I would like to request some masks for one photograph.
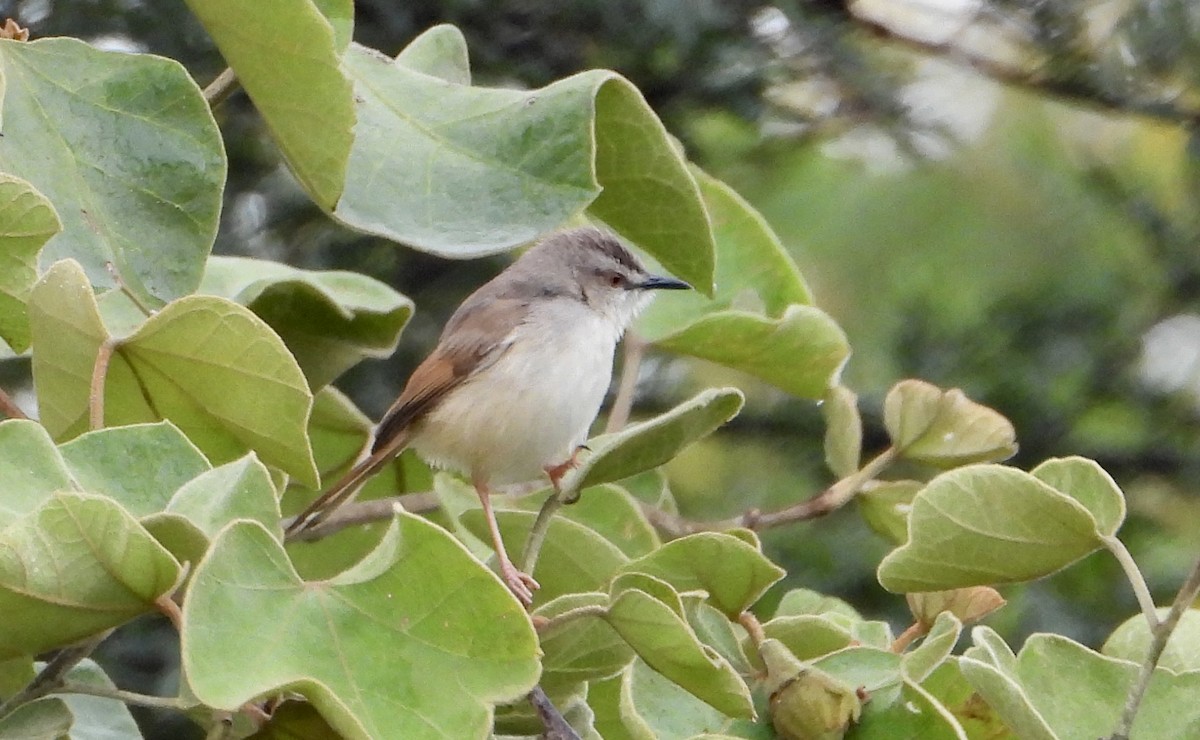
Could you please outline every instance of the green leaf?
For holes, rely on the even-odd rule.
[[[152,609],[154,600],[173,589],[179,577],[180,566],[129,514],[107,498],[83,493],[56,493],[37,509],[0,530],[0,610],[5,616],[5,629],[0,635],[0,657],[34,654],[77,641],[117,625]]]
[[[865,689],[872,697],[872,702],[877,706],[890,704],[901,683],[901,657],[886,649],[861,646],[852,646],[814,660],[811,664],[826,672],[850,686]]]
[[[109,336],[102,322],[93,292],[80,264],[72,260],[64,260],[53,265],[31,290],[28,309],[33,351],[32,369],[41,422],[55,440],[68,439],[86,431],[91,374],[99,348]]]
[[[68,738],[74,719],[67,705],[60,698],[46,697],[19,707],[0,719],[0,737],[24,740],[64,740]]]
[[[699,590],[707,592],[710,602],[728,617],[734,619],[759,599],[766,589],[785,575],[783,570],[769,561],[759,550],[730,535],[712,532],[703,532],[673,540],[651,553],[622,566],[622,572],[646,573],[666,581],[680,592]]]
[[[898,738],[908,738],[924,740],[968,740],[968,736],[952,712],[921,686],[914,682],[905,680],[901,688],[901,699],[881,709],[867,702],[861,720],[855,727],[853,733],[854,740],[894,740]]]
[[[716,247],[715,294],[710,297],[695,291],[672,296],[671,301],[653,301],[638,321],[639,332],[652,341],[678,330],[705,314],[732,309],[759,313],[770,318],[779,318],[791,304],[811,304],[811,294],[793,260],[762,216],[730,187],[693,166],[691,170],[699,186],[712,223]]]
[[[1048,634],[1035,634],[1028,638],[1008,676],[1009,684],[994,681],[995,674],[1004,670],[977,658],[964,658],[960,662],[964,675],[1022,738],[1027,736],[1025,729],[1029,716],[1037,716],[1059,737],[1107,737],[1116,726],[1129,690],[1139,672],[1137,663],[1105,657],[1064,637]],[[1200,727],[1200,706],[1192,700],[1200,689],[1200,672],[1195,671],[1179,674],[1160,668],[1155,671],[1133,726],[1130,738],[1178,738],[1195,736]],[[993,681],[977,680],[990,675]]]
[[[742,641],[746,634],[745,630],[731,622],[726,616],[700,598],[688,597],[684,603],[686,621],[702,643],[714,649],[741,675],[750,675],[754,670],[742,645]]]
[[[413,303],[385,284],[363,275],[339,271],[306,271],[270,261],[233,257],[214,257],[209,260],[200,291],[227,298],[247,307],[274,329],[295,357],[313,389],[319,389],[365,358],[386,358],[394,351],[400,334],[413,312]]]
[[[35,677],[34,664],[31,656],[20,656],[16,657],[0,660],[0,697],[10,697],[27,685]]]
[[[872,481],[864,486],[855,499],[857,507],[865,522],[879,535],[897,545],[903,545],[908,539],[908,522],[913,500],[926,484],[917,481],[905,480],[895,481]]]
[[[56,491],[67,491],[75,488],[61,455],[42,426],[32,420],[7,420],[0,423],[0,492],[0,529],[38,506]]]
[[[82,263],[92,284],[105,288],[115,285],[106,265],[110,262],[126,287],[148,304],[157,305],[194,291],[216,233],[227,162],[217,126],[196,84],[178,62],[157,56],[101,51],[71,38],[49,38],[32,42],[0,41],[0,65],[3,69],[3,109],[4,137],[0,139],[0,169],[26,179],[56,207],[64,230],[44,246],[39,263],[45,266],[69,257]]]
[[[888,554],[878,568],[878,579],[885,588],[894,592],[930,591],[1031,580],[1052,573],[1096,550],[1101,545],[1092,516],[1082,505],[1025,472],[998,465],[973,465],[946,472],[932,480],[914,499],[909,520],[909,542]]]
[[[352,39],[354,15],[354,9],[353,0],[313,0],[313,4],[325,18],[332,28],[334,36],[334,47],[339,54],[344,51]]]
[[[697,186],[659,121],[630,82],[609,71],[589,71],[531,92],[466,86],[459,75],[445,71],[461,63],[461,49],[454,43],[441,45],[444,56],[435,61],[427,40],[418,51],[395,61],[352,43],[344,58],[344,68],[356,84],[358,126],[349,162],[345,192],[333,215],[348,226],[444,256],[469,257],[511,249],[556,229],[588,207],[613,230],[646,250],[665,267],[703,292],[712,292],[713,238]],[[414,64],[431,72],[414,71]]]
[[[808,614],[776,617],[762,625],[765,635],[780,642],[799,660],[811,660],[847,647],[854,642],[854,638],[847,626],[834,617]]]
[[[1099,535],[1114,536],[1124,522],[1126,511],[1124,495],[1111,477],[1095,461],[1080,457],[1051,458],[1031,471],[1032,475],[1059,491],[1075,499],[1093,515]]]
[[[631,690],[633,671],[633,664],[625,670],[613,677],[603,680],[590,682],[586,701],[595,713],[595,727],[606,740],[656,740],[656,735],[648,724],[638,714],[635,708]],[[658,676],[647,668],[648,672]],[[670,684],[659,677],[665,683]]]
[[[176,490],[211,467],[199,450],[170,421],[99,430],[85,434],[61,446],[61,452],[74,479],[83,490],[110,497],[137,518],[163,511]]]
[[[141,738],[141,733],[127,705],[119,700],[73,693],[61,697],[75,718],[70,734],[71,740],[99,740],[123,738]],[[88,658],[67,672],[66,680],[72,684],[114,690],[115,686],[98,664]]]
[[[705,702],[729,716],[751,718],[754,714],[748,688],[729,663],[714,650],[700,643],[687,623],[663,603],[640,591],[628,590],[617,596],[611,605],[607,617],[608,622],[647,664],[666,677]]]
[[[839,598],[826,595],[810,589],[799,588],[789,590],[782,596],[774,614],[775,617],[802,615],[835,615],[850,622],[862,621],[862,617],[851,605]]]
[[[332,14],[340,39],[335,36],[335,27],[308,0],[258,0],[250,4],[233,0],[188,0],[188,5],[199,18],[260,113],[294,174],[315,202],[323,208],[332,210],[341,195],[352,141],[355,116],[351,83],[339,67],[339,53],[350,35],[345,9],[324,1],[321,6]]]
[[[614,598],[627,590],[637,590],[648,595],[664,604],[681,618],[686,619],[686,615],[682,598],[678,592],[666,581],[644,573],[634,572],[624,572],[613,578],[609,586],[609,592]]]
[[[1200,670],[1200,612],[1192,608],[1184,611],[1175,629],[1172,633],[1157,663],[1157,667],[1179,673]],[[1103,655],[1139,663],[1148,655],[1152,641],[1151,631],[1143,615],[1139,614],[1128,619],[1115,629],[1105,642],[1101,650]],[[1157,610],[1158,618],[1164,621],[1170,609],[1165,607]]]
[[[600,615],[575,618],[558,624],[553,623],[539,630],[538,637],[543,655],[541,685],[549,691],[555,687],[607,677],[617,673],[633,659],[633,651]],[[565,595],[546,604],[535,612],[538,617],[550,619],[569,610],[586,606],[606,606],[610,600],[604,593],[592,592]]]
[[[949,657],[961,634],[962,624],[954,614],[946,611],[939,613],[932,627],[922,640],[920,645],[904,654],[902,660],[902,670],[906,679],[919,683],[923,681]]]
[[[655,468],[673,459],[683,448],[713,432],[739,412],[744,402],[744,395],[735,388],[707,389],[658,417],[625,427],[622,431],[593,438],[588,443],[592,451],[563,481],[564,487],[579,490],[589,486],[615,481]]]
[[[232,712],[253,698],[285,689],[304,695],[338,733],[348,738],[461,737],[482,737],[491,726],[491,703],[515,699],[533,687],[538,675],[536,635],[519,604],[498,579],[481,567],[448,533],[416,517],[402,513],[377,549],[355,566],[329,581],[305,582],[296,574],[279,542],[259,524],[240,520],[219,533],[208,556],[198,565],[183,608],[182,663],[191,688],[203,703]]]
[[[168,419],[182,430],[213,463],[223,464],[254,450],[265,463],[279,467],[314,488],[319,482],[305,430],[313,400],[301,371],[277,335],[250,311],[223,298],[193,295],[173,302],[149,319],[132,335],[116,344],[105,380],[105,422],[109,427]],[[73,261],[56,264],[34,288],[29,305],[35,350],[34,375],[45,426],[56,439],[72,438],[86,429],[91,376],[98,348],[107,336],[80,268]]]
[[[993,708],[986,703],[962,675],[957,657],[952,656],[944,662],[921,684],[921,688],[931,696],[943,707],[950,712],[968,737],[972,740],[985,738],[999,740],[1007,740],[1016,738],[1011,729],[1007,728]]]
[[[1015,432],[1010,422],[996,411],[971,401],[959,389],[943,390],[923,381],[905,380],[897,384],[889,391],[884,404],[884,422],[893,443],[906,458],[945,467],[981,462],[999,461],[1009,457],[1016,452]]]
[[[200,474],[178,489],[166,507],[165,512],[181,515],[211,539],[225,526],[235,520],[256,521],[278,538],[282,537],[279,508],[275,490],[266,467],[250,454],[238,460]]]
[[[30,291],[37,279],[37,255],[48,240],[62,230],[62,225],[51,203],[29,183],[23,179],[0,172],[0,337],[17,353],[23,352],[29,347],[30,337],[25,305]]]
[[[654,738],[689,738],[696,733],[722,729],[730,723],[730,718],[647,665],[645,661],[638,659],[632,663],[629,690],[632,708],[639,720],[649,728]]]
[[[628,560],[615,545],[608,542],[602,535],[579,523],[556,516],[549,525],[533,575],[541,587],[535,594],[535,605],[543,604],[562,595],[576,592],[604,590],[610,579]],[[496,511],[496,517],[508,554],[516,563],[536,516],[532,512],[509,511]],[[473,509],[462,514],[462,522],[473,535],[490,544],[491,541],[481,509]]]
[[[294,701],[286,701],[276,708],[267,723],[256,732],[249,736],[250,740],[299,740],[338,737],[335,731],[311,704]]]
[[[777,319],[739,310],[721,311],[707,315],[677,332],[655,341],[663,349],[715,362],[755,376],[789,393],[804,398],[821,399],[834,384],[849,354],[845,333],[826,313],[812,306],[792,305]]]
[[[443,24],[431,28],[421,34],[408,44],[396,58],[396,63],[456,85],[471,85],[471,76],[466,41],[461,31],[453,25]]]
[[[662,544],[657,533],[642,512],[636,500],[621,487],[609,483],[584,490],[576,502],[559,510],[559,515],[587,526],[595,531],[621,550],[627,557],[639,557],[652,551]],[[525,499],[535,504],[537,498],[532,496]]]
[[[836,386],[828,390],[823,400],[822,413],[826,426],[824,441],[824,448],[826,464],[833,473],[840,478],[846,477],[857,471],[860,465],[863,430],[861,417],[857,406],[858,398],[854,392],[842,386]]]

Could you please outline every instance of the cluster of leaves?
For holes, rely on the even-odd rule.
[[[1121,490],[1091,461],[1051,460],[1029,473],[993,464],[1014,450],[1014,430],[1000,414],[916,380],[896,385],[886,403],[890,447],[864,464],[856,397],[837,380],[850,350],[838,325],[814,305],[802,278],[761,217],[727,187],[688,164],[635,87],[611,72],[591,71],[530,92],[471,86],[465,43],[453,27],[433,28],[392,60],[351,42],[351,3],[190,2],[262,116],[301,186],[334,220],[435,254],[466,257],[506,250],[580,217],[605,223],[700,291],[653,307],[638,329],[661,349],[738,368],[798,397],[826,401],[828,462],[839,481],[819,497],[828,512],[858,498],[865,517],[899,545],[879,567],[882,586],[909,595],[916,622],[900,637],[840,601],[802,590],[789,592],[769,620],[750,609],[785,574],[763,555],[753,528],[799,516],[748,514],[724,529],[680,520],[658,468],[740,411],[738,389],[710,389],[662,415],[598,438],[555,502],[574,505],[533,511],[545,496],[498,501],[500,531],[542,585],[528,614],[487,567],[486,526],[468,487],[450,476],[393,475],[395,481],[431,480],[437,508],[428,518],[399,512],[372,527],[308,543],[283,541],[281,517],[354,459],[370,439],[370,422],[328,383],[362,359],[390,352],[413,308],[406,298],[365,277],[210,256],[226,169],[222,143],[204,93],[174,61],[99,51],[72,39],[0,40],[5,136],[0,141],[0,254],[12,268],[0,275],[0,339],[31,355],[41,420],[0,423],[0,734],[80,735],[102,729],[134,734],[124,701],[177,708],[218,735],[387,737],[533,735],[548,722],[524,697],[538,685],[582,737],[897,737],[1070,737],[1114,724],[1152,632],[1137,616],[1099,653],[1049,635],[1014,655],[992,631],[979,627],[965,655],[951,654],[963,627],[1001,603],[990,585],[1038,578],[1103,547],[1132,563],[1115,535],[1125,514]],[[177,697],[145,697],[115,690],[93,663],[76,663],[107,631],[153,610],[170,615],[179,631],[183,671]],[[1191,620],[1146,693],[1147,704],[1177,702],[1199,675]],[[1142,713],[1137,733],[1178,735],[1198,721],[1186,712]],[[880,478],[899,460],[948,472],[912,482]],[[1046,700],[1048,683],[1069,689],[1078,709]],[[668,521],[692,532],[664,543]],[[34,657],[57,649],[42,668]]]

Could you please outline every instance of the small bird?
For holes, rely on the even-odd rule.
[[[371,453],[295,518],[286,531],[290,537],[315,526],[355,493],[364,481],[410,445],[433,466],[455,470],[469,477],[480,499],[504,581],[517,598],[529,606],[538,583],[513,565],[503,544],[489,498],[491,487],[532,480],[545,473],[555,488],[573,466],[610,385],[615,347],[626,329],[650,301],[655,289],[690,289],[685,281],[649,274],[637,258],[612,235],[591,226],[552,233],[466,299],[449,319],[434,350],[417,368],[376,429]]]

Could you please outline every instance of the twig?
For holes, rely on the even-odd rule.
[[[54,692],[64,686],[64,677],[68,671],[93,652],[98,645],[110,634],[110,629],[83,642],[64,648],[23,688],[0,705],[0,717],[3,717],[18,707]]]
[[[318,525],[300,532],[293,537],[292,541],[309,541],[321,539],[348,527],[388,520],[394,516],[396,505],[411,513],[419,513],[435,510],[440,506],[435,494],[431,492],[419,492],[345,504],[337,509]],[[290,517],[283,520],[281,524],[286,531],[295,517]]]
[[[29,418],[3,389],[0,389],[0,413],[11,419],[27,419]]]
[[[540,736],[546,740],[581,740],[580,736],[569,724],[539,685],[529,692],[528,697],[543,725],[545,732]]]
[[[1109,740],[1128,740],[1135,719],[1157,664],[1172,634],[1186,609],[1190,608],[1200,593],[1200,560],[1198,560],[1187,579],[1178,592],[1166,618],[1152,630],[1153,638],[1149,651],[1130,690],[1119,722]]]
[[[162,697],[143,694],[106,686],[71,682],[63,682],[61,686],[51,691],[52,694],[81,694],[112,699],[133,705],[149,707],[171,709],[182,711],[189,709],[192,705],[186,702],[180,697]]]
[[[91,378],[89,408],[89,429],[94,430],[104,428],[104,398],[105,384],[108,367],[114,350],[119,345],[119,340],[110,337],[101,343],[97,353]]]
[[[645,353],[646,343],[639,335],[629,331],[624,338],[622,371],[618,387],[605,428],[605,433],[610,434],[621,430],[627,424],[633,404],[641,363]]]
[[[211,82],[204,89],[203,94],[211,109],[215,109],[225,101],[238,88],[238,80],[232,68],[226,68]]]
[[[1114,536],[1108,536],[1103,538],[1104,545],[1114,556],[1122,568],[1131,586],[1143,613],[1151,629],[1155,630],[1160,626],[1156,608],[1146,582],[1141,572],[1124,543]]]
[[[929,630],[929,625],[925,624],[921,620],[917,620],[895,639],[890,648],[891,652],[898,654],[902,653],[914,640],[927,634]]]
[[[751,509],[737,516],[722,520],[709,522],[696,522],[657,508],[643,504],[642,511],[654,526],[663,533],[675,538],[706,531],[720,531],[743,528],[759,531],[797,522],[819,518],[843,507],[855,496],[864,485],[875,478],[897,458],[899,452],[890,446],[856,472],[840,480],[814,497],[773,512],[762,513],[756,509]]]

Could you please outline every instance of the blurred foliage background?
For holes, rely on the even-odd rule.
[[[735,0],[447,0],[440,2],[357,1],[355,39],[390,54],[436,22],[454,23],[467,35],[477,84],[537,87],[585,68],[610,67],[632,79],[698,163],[729,182],[763,212],[800,265],[820,305],[842,323],[854,349],[846,380],[863,399],[869,453],[884,445],[879,408],[889,385],[907,376],[958,387],[1013,419],[1022,448],[1015,464],[1027,468],[1050,456],[1094,456],[1127,491],[1133,516],[1122,533],[1160,602],[1169,601],[1200,545],[1200,453],[1200,136],[1200,6],[1191,0],[794,0],[773,5]],[[339,382],[375,418],[435,339],[444,320],[466,293],[501,269],[506,257],[450,263],[343,230],[313,207],[288,174],[244,95],[235,95],[217,113],[230,154],[230,178],[217,252],[271,258],[304,267],[352,269],[382,279],[414,298],[419,309],[393,360],[363,364]],[[672,485],[685,513],[699,519],[776,506],[815,494],[831,481],[822,464],[820,409],[724,370],[653,354],[640,371],[639,410],[663,408],[700,386],[731,382],[748,390],[751,403],[733,425],[671,464]],[[183,4],[142,0],[0,0],[0,16],[15,18],[36,36],[73,35],[107,48],[152,52],[179,59],[203,85],[222,69],[220,57]],[[888,547],[850,511],[766,534],[771,556],[790,571],[785,587],[804,586],[839,595],[869,614],[903,623],[907,609],[874,580],[874,568]],[[1099,555],[1050,579],[1004,592],[1011,604],[990,622],[1017,644],[1030,631],[1055,630],[1094,646],[1137,606],[1115,563]],[[154,625],[137,625],[126,642],[109,642],[107,658],[159,681],[172,656],[145,649]],[[0,363],[0,382],[12,392],[28,382],[28,366],[18,359]]]

